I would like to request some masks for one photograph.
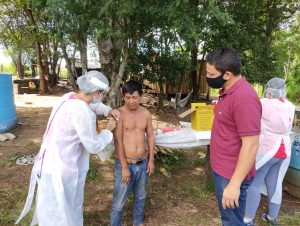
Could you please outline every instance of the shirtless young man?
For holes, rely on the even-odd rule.
[[[136,81],[127,81],[122,88],[125,105],[118,109],[121,113],[121,114],[114,132],[114,138],[117,156],[115,167],[115,175],[113,201],[110,222],[111,226],[120,226],[121,224],[122,213],[127,197],[132,190],[134,194],[133,211],[133,226],[143,226],[144,206],[146,195],[146,186],[148,178],[154,171],[154,136],[150,112],[139,104],[142,96],[142,85]],[[145,132],[147,136],[145,138]]]

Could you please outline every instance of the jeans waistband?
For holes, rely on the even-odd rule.
[[[127,163],[132,164],[141,164],[148,158],[147,157],[136,159],[127,158],[126,157]]]

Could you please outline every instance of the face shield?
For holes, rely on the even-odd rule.
[[[94,77],[92,78],[91,78],[90,82],[96,86],[99,87],[99,92],[98,90],[99,98],[99,100],[97,97],[97,100],[102,102],[106,96],[109,92],[110,91],[110,87],[105,83],[98,79]]]
[[[99,96],[99,101],[103,102],[103,101],[109,92],[110,90],[109,86],[108,88],[107,86],[106,90],[102,90],[98,91],[100,98]]]

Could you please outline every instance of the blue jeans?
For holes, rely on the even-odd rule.
[[[131,178],[128,184],[122,183],[122,171],[120,161],[116,159],[115,170],[114,190],[113,197],[113,201],[110,219],[110,226],[121,226],[122,212],[126,201],[129,194],[133,191],[134,195],[133,208],[133,225],[137,226],[143,223],[144,213],[144,207],[146,195],[146,186],[148,178],[147,171],[148,160],[146,158],[142,163],[138,164],[128,164],[129,169],[131,174]]]
[[[251,183],[252,179],[250,180],[244,180],[241,185],[240,189],[239,206],[239,207],[234,209],[230,208],[223,209],[222,204],[222,199],[224,188],[228,185],[229,181],[229,180],[221,176],[214,171],[212,171],[212,174],[215,186],[216,196],[217,196],[219,209],[221,216],[222,225],[225,226],[245,226],[244,221],[243,221],[246,202],[247,192],[247,190]]]

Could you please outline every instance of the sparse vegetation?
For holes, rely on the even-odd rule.
[[[181,168],[183,166],[184,166],[187,160],[186,155],[182,152],[178,150],[174,150],[173,153],[174,154],[160,154],[160,156],[159,158],[162,164],[163,165],[161,166],[169,172],[171,172]]]
[[[92,181],[96,179],[98,171],[98,167],[96,165],[93,161],[90,161],[89,168],[89,170],[86,177],[87,179],[87,181]]]
[[[9,225],[14,225],[15,222],[20,214],[24,204],[24,200],[19,198],[24,197],[26,197],[27,193],[27,190],[1,188],[0,191],[1,194],[0,199],[1,208],[0,209],[0,225],[6,226]],[[33,210],[31,210],[27,216],[22,220],[21,226],[26,226],[30,225],[32,214],[33,216]]]

